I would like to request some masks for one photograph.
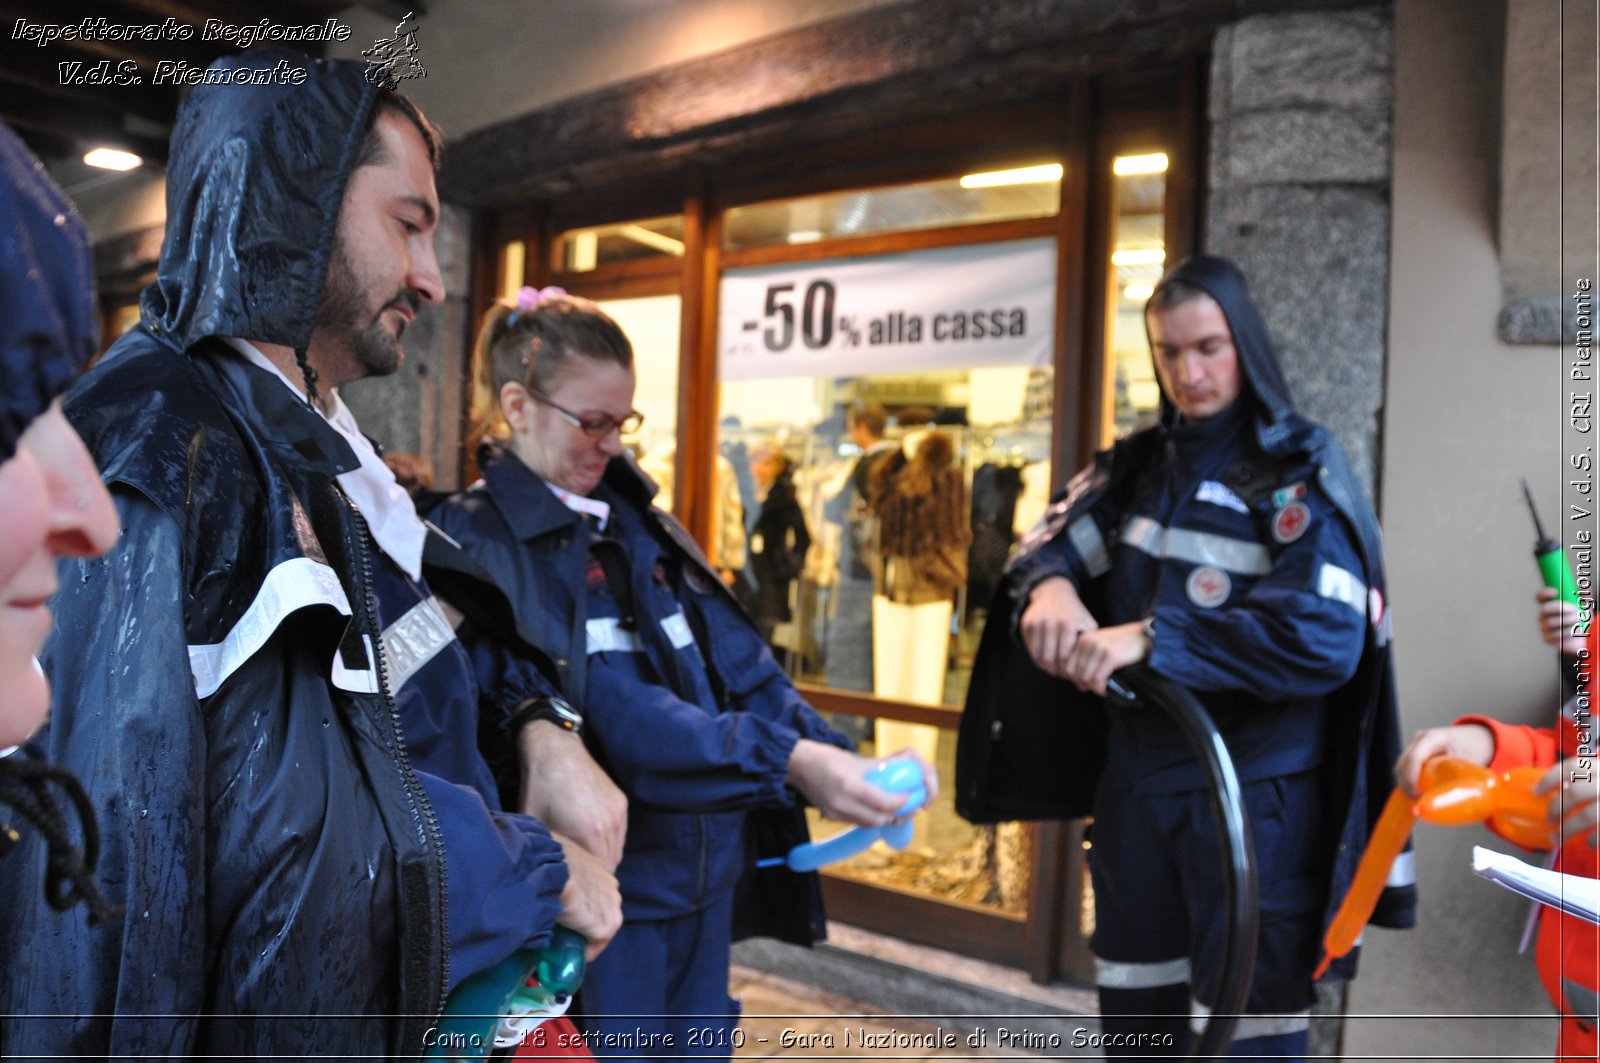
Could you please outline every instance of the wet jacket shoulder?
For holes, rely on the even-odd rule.
[[[134,489],[181,529],[192,621],[211,630],[190,630],[193,644],[213,643],[236,622],[249,601],[246,596],[266,575],[259,567],[270,551],[264,550],[265,522],[239,520],[239,514],[267,512],[268,501],[260,477],[239,474],[256,463],[237,423],[218,402],[194,360],[178,355],[137,327],[74,389],[67,412],[99,465],[104,482]]]

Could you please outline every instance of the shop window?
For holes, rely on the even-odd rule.
[[[137,300],[118,305],[112,312],[110,333],[109,340],[114,340],[139,324],[141,317],[141,308]]]
[[[526,245],[522,240],[513,240],[507,242],[502,249],[500,266],[501,288],[500,296],[503,300],[514,302],[518,291],[525,283]]]
[[[1056,240],[1036,239],[724,271],[719,304],[720,466],[736,480],[745,512],[746,561],[735,585],[776,654],[796,680],[900,701],[953,708],[962,705],[985,614],[1010,547],[1049,494]],[[950,786],[938,805],[918,821],[916,838],[906,854],[869,851],[833,869],[843,877],[1016,912],[1024,905],[1025,845],[1021,828],[976,828],[955,816]],[[835,721],[870,753],[913,748],[952,779],[955,733],[941,727],[840,714]]]
[[[962,177],[896,186],[847,191],[762,203],[730,209],[724,219],[724,247],[728,250],[786,244],[794,245],[861,235],[911,231],[1012,220],[1053,217],[1060,210],[1061,164],[1046,164],[969,174]]]
[[[679,370],[679,320],[681,313],[681,297],[674,294],[636,298],[598,300],[596,304],[616,321],[630,341],[634,352],[636,382],[634,407],[645,416],[637,432],[623,438],[624,445],[631,448],[662,489],[655,501],[671,510],[677,430],[677,401]]]
[[[799,680],[928,705],[961,705],[983,616],[1010,546],[1048,496],[1056,246],[1051,237],[834,260],[728,270],[723,273],[719,349],[722,466],[735,478],[745,516],[747,559],[740,585],[770,642]]]
[[[586,273],[626,263],[653,260],[681,259],[685,250],[682,215],[674,215],[572,230],[564,233],[556,240],[554,270],[562,274]]]
[[[1165,267],[1164,225],[1166,154],[1117,155],[1113,163],[1113,200],[1112,241],[1107,298],[1107,379],[1113,383],[1105,392],[1104,444],[1150,422],[1159,414],[1159,392],[1144,326],[1143,308]]]

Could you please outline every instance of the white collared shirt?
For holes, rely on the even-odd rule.
[[[359,428],[353,415],[333,388],[325,393],[324,402],[332,412],[317,408],[324,418],[351,446],[359,461],[357,469],[337,475],[340,486],[362,514],[379,548],[415,580],[421,578],[421,564],[426,528],[416,511],[414,502]],[[304,393],[255,346],[243,339],[222,337],[230,347],[251,363],[270,372],[303,399]]]
[[[604,531],[608,523],[610,508],[609,504],[601,500],[577,494],[545,480],[546,485],[567,508],[581,515],[588,515],[596,517],[599,530]]]

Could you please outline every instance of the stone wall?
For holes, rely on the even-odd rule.
[[[1570,284],[1579,276],[1594,277],[1596,157],[1596,4],[1591,0],[1509,0],[1506,9],[1503,66],[1498,233],[1504,303],[1496,327],[1502,340],[1518,344],[1556,344],[1576,337]]]
[[[1245,19],[1219,32],[1215,40],[1209,107],[1211,131],[1204,246],[1241,264],[1275,341],[1299,409],[1337,434],[1370,497],[1376,497],[1379,412],[1382,408],[1388,283],[1390,150],[1393,79],[1391,9],[1386,5],[1353,11],[1264,15]]]

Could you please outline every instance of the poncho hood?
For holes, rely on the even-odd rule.
[[[1268,453],[1283,454],[1302,433],[1296,431],[1297,412],[1267,328],[1247,288],[1243,274],[1231,260],[1211,255],[1194,255],[1165,274],[1156,289],[1177,281],[1203,290],[1217,302],[1229,324],[1241,372],[1247,385],[1240,398],[1253,404],[1258,442]],[[1178,413],[1163,388],[1161,396],[1161,424],[1175,425]]]
[[[24,430],[71,382],[93,356],[99,339],[88,238],[74,208],[46,173],[43,166],[6,125],[0,124],[0,265],[0,421],[0,463],[10,459]]]
[[[206,73],[218,82],[195,86],[180,107],[168,169],[166,233],[157,280],[141,294],[142,323],[171,346],[185,350],[207,336],[228,336],[304,349],[312,331],[346,187],[380,87],[367,79],[367,63],[314,59],[283,49],[254,50],[217,61]]]

